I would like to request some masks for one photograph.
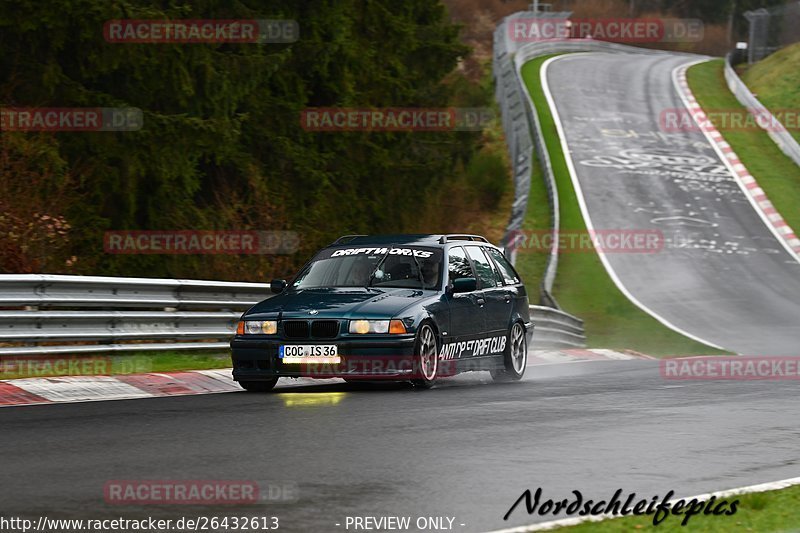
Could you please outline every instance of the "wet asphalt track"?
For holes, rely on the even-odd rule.
[[[667,238],[666,248],[657,254],[613,253],[605,255],[624,285],[640,302],[684,331],[738,353],[753,355],[800,355],[800,264],[782,247],[752,207],[701,132],[667,133],[665,110],[686,109],[671,81],[674,68],[698,59],[692,56],[593,53],[566,55],[551,62],[547,76],[594,229],[661,230]]]
[[[566,497],[573,488],[592,498],[609,497],[617,487],[649,497],[671,490],[687,495],[797,476],[799,459],[796,382],[667,382],[659,376],[657,361],[587,362],[531,367],[522,383],[491,385],[485,373],[459,376],[430,391],[416,391],[405,386],[389,384],[364,388],[343,384],[288,389],[284,393],[261,395],[238,393],[186,397],[6,408],[0,410],[0,444],[4,456],[0,494],[3,514],[79,518],[256,514],[280,516],[282,531],[345,531],[336,525],[350,515],[456,516],[456,531],[479,532],[542,519],[517,511],[507,523],[501,518],[523,489],[542,487],[546,495]],[[122,479],[224,479],[297,484],[297,502],[223,509],[188,507],[119,507],[103,503],[104,482]]]

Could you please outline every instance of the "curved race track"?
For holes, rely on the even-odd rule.
[[[544,76],[561,123],[562,145],[566,147],[583,200],[582,210],[595,230],[662,230],[666,238],[666,249],[656,254],[625,253],[605,254],[604,260],[630,295],[660,318],[695,337],[736,352],[751,355],[800,355],[800,262],[786,250],[756,212],[702,132],[668,132],[665,111],[686,109],[673,83],[673,73],[677,67],[698,61],[694,55],[590,53],[560,56],[547,63]]]

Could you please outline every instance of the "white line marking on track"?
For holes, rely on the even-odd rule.
[[[632,360],[637,358],[632,355],[614,351],[615,350],[603,349],[591,349],[591,351],[597,354],[602,355],[610,359],[617,360]]]

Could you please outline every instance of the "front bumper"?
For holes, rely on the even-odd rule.
[[[335,377],[359,378],[410,379],[413,373],[413,356],[415,339],[413,334],[401,335],[371,335],[363,337],[344,337],[336,339],[321,339],[300,341],[261,337],[247,338],[243,336],[236,336],[231,342],[233,369],[233,378],[237,381],[250,381],[267,380],[276,377],[308,377],[321,379]],[[340,364],[285,364],[278,356],[279,346],[292,344],[336,344],[341,360]]]

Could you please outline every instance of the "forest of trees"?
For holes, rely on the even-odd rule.
[[[43,4],[30,0],[3,2],[0,8],[0,106],[16,108],[134,107],[143,110],[144,128],[131,132],[2,132],[0,155],[0,270],[7,272],[53,272],[259,280],[289,273],[315,250],[340,234],[456,230],[479,210],[496,207],[510,180],[500,138],[491,151],[482,132],[305,132],[300,125],[301,112],[308,107],[479,107],[493,105],[491,84],[466,80],[457,67],[469,52],[441,3],[428,0],[340,0],[301,2],[294,0],[205,0],[168,3],[151,0],[54,0]],[[103,233],[119,229],[170,230],[292,230],[300,236],[300,251],[290,256],[225,256],[116,255],[103,253]],[[111,19],[287,19],[297,21],[301,38],[292,44],[138,44],[106,42],[103,27]]]
[[[302,110],[313,107],[493,107],[490,69],[492,32],[503,15],[528,8],[529,0],[208,0],[165,2],[153,0],[16,0],[0,3],[0,107],[133,107],[143,110],[144,128],[126,132],[0,132],[0,271],[260,280],[290,273],[321,245],[344,233],[483,231],[482,220],[496,214],[502,198],[508,201],[510,180],[503,142],[497,123],[483,132],[306,132],[300,125]],[[102,244],[106,230],[290,230],[299,234],[300,250],[293,255],[210,255],[190,256],[105,254]],[[139,44],[107,42],[103,26],[112,19],[289,19],[298,23],[300,39],[290,44]],[[624,16],[656,13],[699,18],[716,25],[694,51],[716,53],[728,46],[728,15],[781,2],[772,0],[552,0],[553,8],[572,10],[576,16]]]

